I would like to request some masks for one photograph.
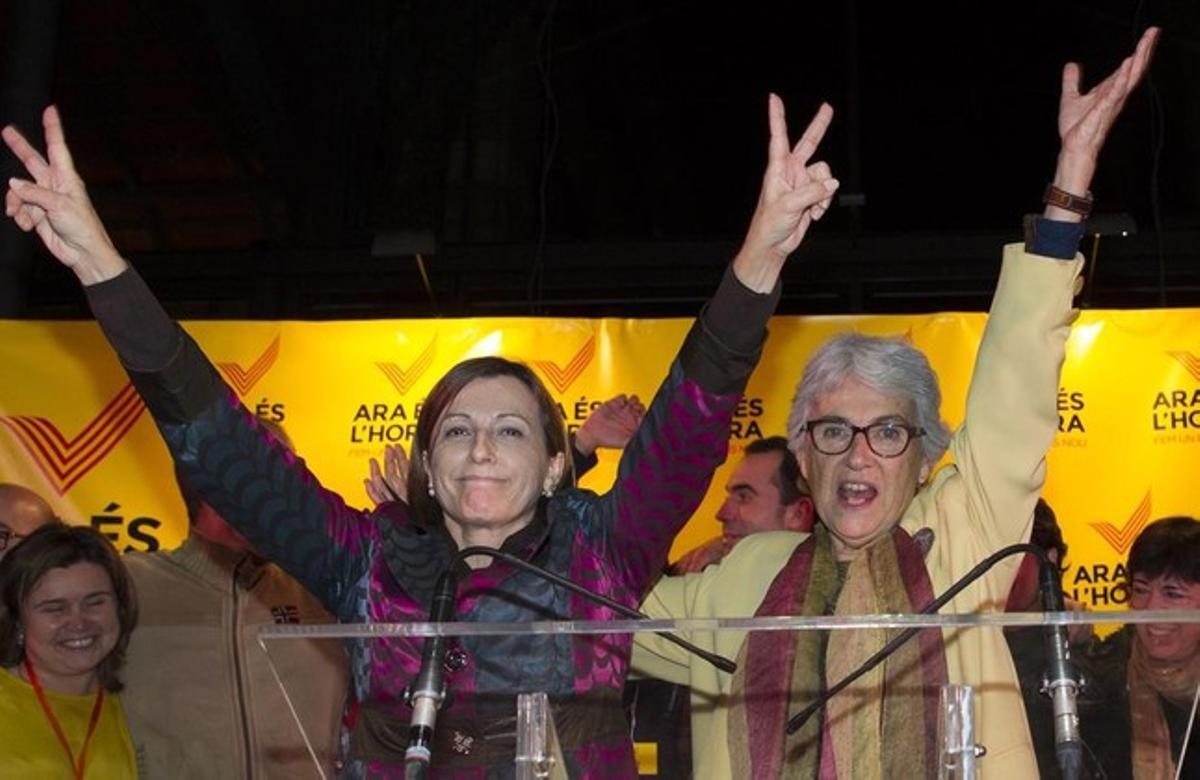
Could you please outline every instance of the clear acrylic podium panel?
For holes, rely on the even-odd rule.
[[[326,777],[302,715],[295,710],[291,693],[305,684],[303,679],[283,679],[271,653],[279,643],[333,638],[372,641],[440,635],[452,637],[501,637],[536,634],[599,635],[671,632],[710,648],[717,633],[737,632],[734,642],[752,632],[813,631],[826,633],[885,629],[889,639],[906,629],[938,628],[946,632],[1005,632],[1024,639],[1026,652],[1017,654],[1018,673],[1026,700],[1050,713],[1050,700],[1038,691],[1046,666],[1042,644],[1043,626],[1063,625],[1072,636],[1071,660],[1084,674],[1084,688],[1079,694],[1081,722],[1102,715],[1109,719],[1128,704],[1123,692],[1111,682],[1126,661],[1112,652],[1115,643],[1102,641],[1127,625],[1131,631],[1146,624],[1168,625],[1200,632],[1200,611],[1148,611],[1111,612],[997,613],[966,615],[880,615],[825,617],[784,617],[663,620],[547,621],[520,623],[423,623],[303,625],[267,625],[259,631],[259,642],[314,766],[314,776]],[[938,739],[942,749],[940,777],[966,779],[987,766],[987,746],[975,741],[975,726],[982,714],[980,698],[969,687],[952,685],[943,690]],[[566,778],[557,749],[553,717],[545,696],[517,696],[542,692],[514,690],[514,709],[519,711],[515,771],[518,778]],[[1194,728],[1200,686],[1191,700],[1188,738]],[[1083,723],[1085,753],[1094,750],[1088,743],[1089,723]],[[1104,750],[1092,752],[1091,761],[1103,762]],[[1093,672],[1107,677],[1098,685],[1090,678]],[[1124,768],[1107,774],[1120,778]]]

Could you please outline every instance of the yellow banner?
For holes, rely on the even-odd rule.
[[[282,423],[313,471],[352,505],[369,505],[362,485],[368,457],[380,455],[384,443],[409,444],[422,400],[434,382],[453,364],[467,357],[498,353],[530,363],[558,399],[570,427],[578,426],[596,404],[619,392],[636,393],[649,402],[691,320],[496,319],[359,321],[355,322],[194,322],[186,326],[253,412]],[[1069,595],[1100,609],[1123,605],[1127,598],[1119,579],[1130,544],[1148,520],[1171,514],[1200,514],[1192,479],[1200,464],[1200,310],[1085,311],[1072,332],[1059,395],[1060,432],[1050,454],[1046,497],[1055,508],[1070,548],[1065,584]],[[187,528],[164,444],[94,323],[0,321],[0,363],[6,370],[0,393],[0,480],[24,484],[43,494],[71,523],[93,523],[125,550],[167,549],[180,543]],[[907,338],[929,356],[943,386],[943,414],[953,426],[961,421],[973,358],[986,319],[981,313],[910,316],[775,318],[762,360],[732,426],[730,462],[719,471],[701,509],[676,541],[674,556],[720,533],[715,517],[731,465],[749,440],[783,432],[792,392],[808,354],[831,333],[848,329]],[[584,486],[602,491],[613,479],[618,455],[602,452],[600,466],[583,480]]]

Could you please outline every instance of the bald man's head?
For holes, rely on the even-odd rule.
[[[18,542],[38,528],[57,520],[52,508],[40,495],[20,485],[0,482],[0,534],[6,543],[0,550],[0,558]]]

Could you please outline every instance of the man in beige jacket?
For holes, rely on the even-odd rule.
[[[189,537],[174,551],[125,554],[124,561],[136,586],[140,612],[139,624],[131,639],[122,676],[127,684],[122,696],[144,778],[303,778],[320,776],[257,640],[260,627],[274,624],[321,624],[335,622],[316,599],[281,568],[260,558],[246,541],[185,486],[181,485],[190,520]],[[349,684],[347,657],[339,640],[275,640],[267,646],[326,777],[336,775],[340,722]],[[270,427],[277,440],[292,449],[282,429]]]

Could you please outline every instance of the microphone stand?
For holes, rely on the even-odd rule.
[[[1070,663],[1069,644],[1065,627],[1061,624],[1044,626],[1043,635],[1047,661],[1047,669],[1041,691],[1051,698],[1053,712],[1056,759],[1064,780],[1074,780],[1080,776],[1082,765],[1082,743],[1080,738],[1078,712],[1076,699],[1082,683],[1081,677]],[[1065,607],[1055,564],[1043,556],[1040,569],[1040,587],[1044,611],[1064,611]]]
[[[423,649],[421,665],[417,676],[407,695],[412,712],[408,746],[405,753],[405,780],[420,780],[427,775],[432,757],[433,737],[437,712],[445,698],[444,667],[447,639],[446,635],[435,635],[426,639]],[[430,623],[452,622],[456,616],[457,578],[452,564],[438,578],[431,601]]]
[[[503,561],[523,570],[534,574],[580,596],[609,608],[625,617],[636,619],[650,619],[644,613],[626,606],[607,597],[589,590],[566,578],[546,570],[510,554],[486,547],[466,547],[457,554],[456,559],[462,559],[476,555],[485,555]],[[675,634],[665,631],[656,632],[669,641],[703,659],[722,671],[732,674],[737,671],[737,663],[720,655],[707,651]]]
[[[419,780],[427,775],[432,755],[433,737],[437,711],[446,697],[443,668],[447,639],[446,635],[434,635],[425,640],[420,669],[408,696],[412,711],[409,745],[405,754],[405,780]],[[456,616],[457,578],[453,572],[460,561],[479,554],[503,561],[517,568],[531,573],[580,596],[607,607],[623,616],[636,619],[648,619],[646,615],[515,556],[489,547],[472,546],[459,550],[436,582],[430,612],[430,623],[452,622]],[[731,674],[737,670],[736,663],[718,654],[707,651],[676,635],[665,631],[656,633],[677,645],[702,658],[721,670]]]
[[[1045,626],[1045,640],[1050,662],[1044,689],[1054,703],[1056,742],[1056,751],[1065,779],[1077,778],[1081,762],[1081,744],[1079,740],[1075,698],[1079,684],[1077,676],[1070,667],[1065,630],[1059,625]],[[1028,553],[1036,556],[1040,563],[1040,584],[1045,611],[1063,611],[1063,600],[1056,567],[1043,549],[1035,545],[1025,543],[1006,546],[985,558],[945,592],[920,610],[918,614],[933,614],[1002,559],[1018,553]],[[896,650],[919,632],[922,628],[907,628],[899,633],[855,670],[829,688],[789,720],[786,727],[786,734],[794,734],[835,695],[881,663]]]

